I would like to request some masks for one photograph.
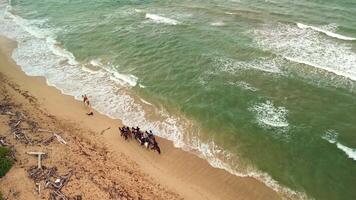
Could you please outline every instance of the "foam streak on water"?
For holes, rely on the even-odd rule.
[[[346,146],[342,144],[337,141],[338,133],[333,130],[328,130],[322,138],[326,140],[330,143],[332,144],[336,144],[336,147],[342,151],[351,159],[356,160],[356,149],[351,148]]]
[[[299,28],[304,29],[310,28],[311,29],[325,34],[331,37],[332,37],[343,40],[356,40],[356,38],[350,37],[345,36],[331,32],[332,31],[325,30],[321,28],[316,27],[307,25],[300,23],[296,23]]]
[[[156,23],[161,23],[171,25],[177,25],[181,23],[176,20],[165,17],[164,17],[154,14],[147,13],[145,16],[146,19],[149,19]]]
[[[148,119],[142,105],[139,100],[130,95],[129,88],[136,85],[138,78],[132,75],[124,75],[112,70],[112,68],[105,66],[98,60],[94,60],[89,63],[79,63],[75,58],[73,54],[61,47],[60,43],[56,41],[55,36],[50,29],[39,29],[35,26],[32,26],[33,22],[22,18],[11,13],[11,7],[4,5],[0,5],[0,34],[17,41],[18,45],[11,56],[27,75],[34,76],[42,76],[46,78],[48,84],[59,89],[64,93],[72,96],[79,100],[82,94],[89,94],[93,107],[98,111],[113,118],[121,119],[123,123],[129,126],[135,126],[139,125],[143,129],[151,129],[158,135],[174,142],[174,146],[187,150],[193,150],[201,157],[205,159],[214,167],[224,169],[229,172],[238,176],[249,176],[254,177],[284,196],[298,198],[306,198],[305,194],[295,192],[280,185],[267,174],[254,169],[241,171],[237,171],[238,167],[238,163],[231,165],[230,161],[234,156],[230,153],[217,146],[213,141],[202,142],[199,138],[199,133],[182,134],[192,125],[190,121],[182,118],[169,115],[164,109],[159,109],[155,107],[153,112],[159,115],[160,120],[156,121]],[[102,67],[97,72],[84,67],[89,64],[95,67]],[[157,19],[156,17],[151,15],[151,18]],[[169,23],[177,22],[168,20]],[[165,18],[162,21],[167,22]]]
[[[255,36],[255,40],[259,47],[265,50],[271,51],[276,54],[285,58],[290,61],[308,65],[317,68],[322,69],[340,76],[342,76],[352,80],[356,80],[356,54],[353,52],[349,43],[342,43],[334,41],[329,38],[319,34],[312,29],[302,29],[296,26],[279,23],[278,25],[266,25],[259,29],[254,31]],[[306,77],[309,74],[305,74]]]
[[[263,57],[261,58],[245,61],[239,61],[229,58],[220,57],[215,59],[216,65],[218,67],[216,67],[219,72],[222,71],[227,72],[232,74],[237,73],[242,70],[256,70],[264,72],[278,74],[282,73],[281,68],[280,70],[281,63],[281,59]]]

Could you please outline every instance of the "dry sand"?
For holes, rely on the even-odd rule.
[[[64,145],[55,140],[46,145],[44,141],[53,135],[49,133],[27,130],[26,135],[33,144],[25,144],[25,140],[16,140],[9,129],[9,123],[13,116],[0,115],[0,136],[6,137],[6,141],[12,145],[15,150],[17,162],[7,175],[0,180],[0,191],[9,199],[49,199],[49,189],[43,190],[40,195],[36,194],[34,181],[29,178],[27,170],[38,163],[36,157],[27,155],[26,151],[42,151],[47,153],[47,158],[42,160],[45,167],[57,167],[59,174],[63,175],[72,169],[74,174],[62,191],[69,197],[80,195],[85,199],[191,199],[195,200],[204,199],[280,199],[278,194],[254,178],[243,178],[234,176],[223,170],[211,167],[208,162],[195,155],[173,147],[171,142],[161,138],[157,138],[162,151],[161,155],[140,147],[135,141],[123,141],[118,132],[118,126],[122,125],[120,121],[112,119],[95,111],[93,117],[87,116],[82,102],[76,101],[73,97],[61,94],[56,88],[48,86],[44,78],[26,76],[11,58],[11,52],[16,47],[16,43],[5,38],[0,37],[0,104],[6,100],[14,104],[10,109],[23,113],[29,121],[19,124],[25,128],[34,123],[37,127],[58,132],[69,144]]]

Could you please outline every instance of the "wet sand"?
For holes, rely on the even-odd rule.
[[[279,195],[274,191],[254,178],[237,177],[223,170],[211,167],[208,162],[191,153],[175,148],[171,142],[162,138],[158,138],[162,154],[158,154],[140,147],[135,141],[125,141],[119,136],[118,127],[122,125],[121,121],[112,119],[95,111],[93,116],[86,116],[87,111],[82,102],[77,101],[71,96],[65,95],[55,88],[47,85],[44,77],[28,77],[11,58],[11,52],[16,47],[16,43],[5,38],[0,37],[0,71],[1,79],[0,86],[4,92],[0,93],[0,98],[3,98],[5,93],[9,95],[16,105],[23,105],[14,109],[19,109],[38,120],[41,127],[53,128],[61,132],[64,139],[68,140],[68,145],[60,145],[54,142],[47,146],[23,144],[13,138],[6,123],[7,118],[1,115],[0,136],[6,136],[16,149],[18,161],[6,176],[0,180],[0,189],[3,194],[10,195],[8,199],[38,199],[35,193],[35,185],[27,176],[26,169],[36,164],[36,159],[28,156],[25,151],[35,150],[48,150],[48,158],[44,160],[44,164],[53,166],[57,163],[63,171],[74,169],[78,175],[73,177],[65,190],[69,195],[80,194],[86,199],[191,199],[195,200],[202,199],[280,199]],[[14,190],[19,192],[18,197],[13,197]],[[24,91],[32,98],[27,98],[23,95]],[[129,196],[120,196],[121,193]],[[110,188],[117,188],[111,191]],[[42,195],[46,195],[45,190]]]

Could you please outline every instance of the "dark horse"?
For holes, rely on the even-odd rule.
[[[158,152],[160,155],[161,153],[160,147],[159,147],[157,142],[153,134],[152,135],[152,131],[148,132],[146,130],[146,132],[148,136],[148,140],[147,140],[149,144],[148,146],[150,146],[152,150],[154,150]]]
[[[148,149],[154,150],[161,154],[161,151],[155,138],[151,130],[150,132],[144,131],[146,132],[141,132],[139,127],[134,128],[133,126],[131,129],[131,131],[129,127],[124,126],[121,128],[120,126],[119,129],[121,133],[121,137],[124,137],[126,141],[127,140],[130,138],[134,137],[134,139],[140,143],[140,145],[144,146]]]
[[[125,138],[125,140],[128,140],[126,139],[131,138],[131,132],[129,128],[130,127],[126,127],[124,125],[121,129],[119,126],[120,133],[121,131],[121,136]]]

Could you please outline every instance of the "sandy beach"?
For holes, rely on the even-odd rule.
[[[0,41],[0,101],[8,100],[15,105],[10,109],[23,113],[29,119],[35,122],[38,128],[55,131],[59,133],[68,144],[61,144],[55,140],[46,145],[42,142],[51,137],[51,133],[36,132],[26,131],[27,136],[32,142],[27,144],[15,139],[9,129],[9,121],[12,116],[0,115],[0,136],[5,137],[7,142],[14,147],[17,161],[8,174],[0,180],[0,190],[7,199],[48,199],[49,191],[45,189],[38,195],[35,189],[35,182],[28,177],[28,170],[37,164],[37,157],[26,155],[27,151],[41,151],[47,153],[47,158],[42,160],[45,167],[57,167],[60,174],[66,174],[69,170],[73,170],[73,175],[63,191],[69,197],[80,195],[85,199],[225,199],[280,199],[279,195],[262,183],[253,178],[245,178],[234,176],[223,170],[211,167],[206,161],[193,154],[173,147],[172,142],[161,138],[157,138],[162,151],[161,155],[143,148],[134,141],[126,141],[120,137],[118,129],[122,124],[119,120],[115,120],[94,111],[94,116],[87,116],[83,103],[76,100],[72,97],[63,94],[55,88],[47,85],[44,77],[28,77],[11,58],[11,52],[16,47],[16,43],[2,37]]]

